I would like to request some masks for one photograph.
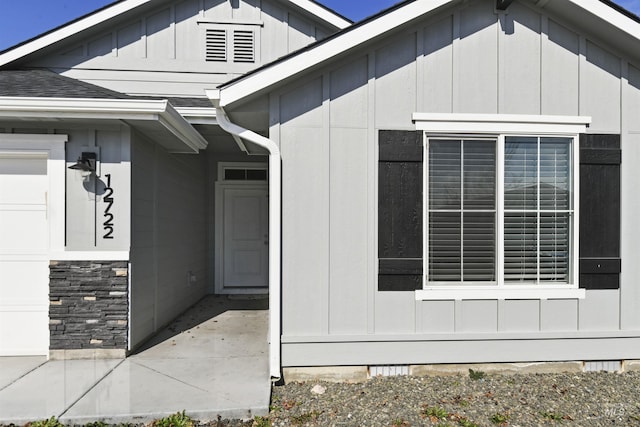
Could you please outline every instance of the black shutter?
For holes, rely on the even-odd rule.
[[[423,226],[422,222],[423,210],[423,152],[422,133],[414,131],[390,131],[380,130],[379,135],[379,163],[378,246],[379,268],[378,291],[412,291],[422,288],[423,257]]]
[[[587,289],[619,289],[620,285],[619,275],[621,270],[620,247],[620,208],[621,204],[620,187],[621,150],[620,135],[608,134],[580,134],[580,287]]]

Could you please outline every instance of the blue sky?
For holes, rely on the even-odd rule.
[[[33,37],[67,22],[113,2],[113,0],[0,0],[1,19],[0,32],[0,51]],[[316,0],[328,7],[353,20],[358,21],[398,2],[398,0]],[[617,3],[640,16],[640,0],[618,0]]]

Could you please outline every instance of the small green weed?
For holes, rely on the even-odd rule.
[[[88,423],[83,426],[86,427],[107,427],[110,425],[106,423],[101,421],[96,421],[94,422]]]
[[[423,417],[427,417],[430,418],[432,422],[436,422],[438,420],[444,420],[448,418],[449,414],[444,408],[436,407],[425,407],[422,412]]]
[[[464,427],[479,427],[478,424],[475,423],[467,419],[467,418],[462,417],[458,419],[458,422],[459,426]]]
[[[392,427],[410,427],[411,425],[409,422],[401,418],[398,418],[392,421]]]
[[[270,427],[272,426],[271,422],[268,418],[259,416],[255,416],[252,426],[253,427]]]
[[[300,414],[300,415],[290,417],[291,422],[295,425],[301,425],[312,421],[316,421],[321,414],[323,412],[315,411],[316,410],[309,412]]]
[[[59,421],[55,416],[52,416],[51,418],[43,420],[32,422],[26,425],[29,427],[64,427],[64,424]]]
[[[472,369],[469,369],[469,378],[475,381],[484,379],[486,377],[486,373],[480,370],[476,371]]]
[[[562,421],[564,418],[564,416],[560,414],[552,412],[543,412],[542,415],[545,419],[547,419],[555,421]]]
[[[187,415],[186,415],[184,410],[157,420],[152,423],[152,427],[193,427],[195,424],[193,419]]]
[[[506,425],[509,419],[510,418],[508,413],[495,413],[490,419],[492,423],[499,425]]]

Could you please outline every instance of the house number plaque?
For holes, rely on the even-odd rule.
[[[104,216],[105,220],[103,224],[105,233],[103,236],[103,239],[113,239],[114,226],[113,222],[114,216],[110,211],[113,205],[114,201],[113,194],[113,190],[111,187],[111,174],[105,174],[106,181],[105,194],[103,198],[103,201],[106,205],[104,212]]]

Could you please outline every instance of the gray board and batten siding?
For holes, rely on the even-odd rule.
[[[77,171],[67,169],[65,187],[65,243],[67,251],[128,251],[130,246],[131,213],[130,150],[130,127],[114,121],[97,124],[75,123],[57,124],[22,121],[19,127],[14,123],[4,123],[0,120],[0,133],[17,134],[56,134],[68,136],[68,141],[65,145],[67,166],[73,165],[83,152],[99,152],[99,177],[84,177]],[[102,238],[107,231],[103,228],[105,204],[103,198],[107,184],[106,175],[110,175],[110,186],[118,191],[113,194],[114,202],[108,210],[114,215],[111,221],[114,232],[109,238]]]
[[[147,7],[124,14],[99,27],[90,29],[90,34],[79,33],[51,47],[49,52],[34,59],[26,57],[19,65],[38,68],[47,68],[64,75],[128,94],[185,97],[204,97],[204,89],[209,89],[325,37],[337,30],[300,10],[296,10],[276,0],[184,0],[178,1],[152,2],[153,9]]]
[[[204,296],[209,288],[207,269],[207,174],[205,154],[171,154],[140,133],[134,132],[132,136],[132,210],[131,261],[132,266],[131,311],[131,348],[134,348]]]
[[[20,133],[63,133],[70,136],[66,146],[68,167],[85,151],[96,152],[101,168],[98,188],[105,189],[105,175],[109,173],[115,201],[110,208],[114,233],[109,239],[102,238],[104,194],[90,194],[85,178],[77,171],[67,170],[66,195],[66,250],[71,251],[130,251],[130,259],[117,260],[130,263],[128,274],[131,286],[129,295],[128,349],[133,349],[213,289],[214,180],[218,161],[248,161],[233,140],[214,125],[194,125],[211,144],[204,153],[185,155],[169,153],[155,137],[153,130],[140,123],[138,130],[114,120],[103,120],[98,126],[84,121],[70,122],[71,129],[48,129],[52,126],[23,122],[18,129],[14,123],[0,124],[0,131]],[[41,97],[70,97],[118,99],[136,99],[152,96],[169,97],[173,106],[212,106],[205,97],[205,90],[327,36],[338,30],[306,11],[277,0],[192,0],[172,1],[158,0],[124,13],[25,57],[12,64],[13,68],[27,67],[3,76],[7,95],[22,96],[45,81],[55,82],[32,94]],[[261,156],[253,156],[250,160],[263,161]]]
[[[640,154],[640,61],[598,37],[588,29],[526,2],[513,2],[506,14],[494,12],[495,1],[485,0],[452,5],[429,14],[306,73],[270,92],[270,137],[280,145],[283,164],[283,320],[282,342],[283,366],[524,361],[592,359],[606,360],[638,357],[640,322],[640,265],[634,261],[640,234],[634,213],[640,206],[640,196],[632,183],[638,179],[634,161]],[[623,159],[620,167],[620,252],[610,256],[622,258],[619,284],[610,289],[586,289],[586,299],[416,301],[414,292],[378,291],[378,163],[380,130],[416,131],[411,117],[414,112],[590,116],[593,120],[587,132],[619,140]],[[596,136],[589,140],[598,148]]]

